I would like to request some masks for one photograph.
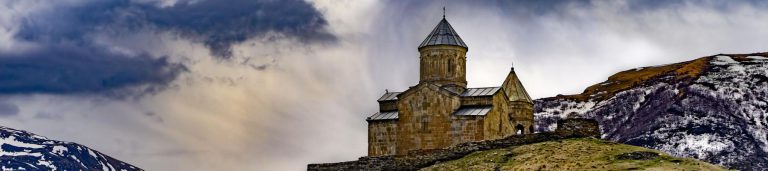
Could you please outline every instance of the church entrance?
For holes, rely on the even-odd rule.
[[[524,134],[524,126],[520,124],[519,124],[515,127],[516,129],[516,134],[521,135],[519,134]]]
[[[533,125],[530,125],[529,128],[529,133],[532,134],[534,133],[534,130]]]

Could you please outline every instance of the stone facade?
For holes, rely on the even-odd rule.
[[[371,116],[367,119],[369,126],[369,156],[402,155],[414,151],[444,148],[468,142],[503,138],[515,134],[528,134],[533,132],[533,103],[512,69],[501,87],[467,88],[466,75],[466,55],[468,48],[444,18],[422,44],[418,49],[420,53],[420,80],[418,84],[403,92],[387,92],[378,100],[380,109],[378,113]]]
[[[559,134],[569,135],[582,136],[586,136],[596,138],[601,138],[601,131],[599,125],[596,120],[592,119],[578,118],[571,118],[567,119],[557,120],[557,126],[555,132]]]
[[[369,144],[368,149],[370,156],[375,156],[386,155],[395,153],[395,148],[394,144],[396,143],[397,135],[397,125],[398,125],[396,120],[385,120],[383,121],[369,122],[368,136],[369,140],[368,139]]]
[[[485,117],[482,117],[483,124],[483,128],[482,135],[483,139],[477,139],[473,141],[475,141],[502,138],[514,134],[513,128],[511,123],[510,113],[506,96],[502,91],[500,91],[491,96],[489,100],[492,104],[493,108],[488,112]]]
[[[518,131],[522,133],[533,133],[534,129],[533,128],[534,123],[533,120],[533,107],[532,103],[518,102],[509,102],[510,120],[511,124],[514,125],[514,132],[517,133]]]
[[[443,85],[453,85],[456,87],[466,87],[467,84],[466,79],[466,58],[467,48],[450,45],[435,45],[419,48],[420,55],[420,82],[431,82]]]
[[[504,91],[508,98],[508,105],[510,113],[510,123],[513,125],[515,133],[533,133],[534,131],[533,125],[534,125],[533,118],[534,120],[533,111],[533,103],[529,96],[523,87],[520,81],[517,77],[513,67],[502,85]]]
[[[396,144],[397,146],[396,154],[404,154],[411,150],[424,149],[434,149],[451,145],[450,140],[449,133],[452,121],[449,116],[460,106],[460,99],[458,95],[452,94],[448,91],[441,90],[441,88],[433,84],[420,84],[402,93],[397,97],[400,98],[398,104],[399,114],[397,136],[398,140]]]

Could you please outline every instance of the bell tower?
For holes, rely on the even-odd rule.
[[[468,48],[443,15],[443,18],[421,44],[418,48],[420,55],[420,83],[428,82],[435,83],[442,86],[456,91],[454,92],[463,92],[466,88],[467,84],[466,77],[466,55]]]

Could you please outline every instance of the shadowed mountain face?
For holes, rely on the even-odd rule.
[[[611,141],[661,150],[675,156],[695,158],[739,170],[768,170],[768,119],[768,52],[755,54],[729,54],[710,56],[682,63],[632,69],[615,74],[606,81],[587,88],[582,94],[572,95],[563,95],[535,100],[535,117],[537,131],[550,131],[555,127],[557,119],[569,117],[582,118],[592,118],[600,122],[602,138]]]
[[[50,140],[44,137],[23,131],[0,126],[0,166],[2,170],[99,170],[112,171],[123,170],[132,171],[141,169],[124,162],[120,161],[84,146],[75,143],[63,142],[54,140]]]

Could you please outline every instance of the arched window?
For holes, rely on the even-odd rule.
[[[420,122],[421,132],[427,133],[428,132],[429,132],[428,122],[429,120],[428,116],[425,115],[420,117]]]
[[[448,73],[448,75],[452,75],[453,73],[454,68],[453,65],[453,61],[452,59],[448,59],[447,67]]]
[[[516,134],[520,135],[523,134],[524,134],[524,126],[520,124],[519,124],[515,127],[516,129]]]

